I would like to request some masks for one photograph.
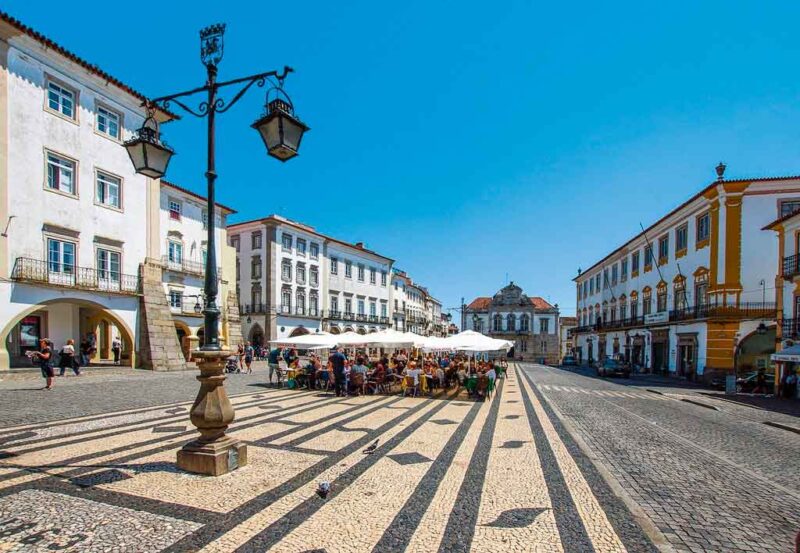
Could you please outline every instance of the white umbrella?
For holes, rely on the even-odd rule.
[[[461,351],[478,352],[483,352],[505,350],[509,349],[514,345],[510,341],[491,338],[475,331],[467,330],[446,339],[452,342],[453,349]]]
[[[297,347],[303,349],[329,349],[336,345],[338,336],[327,332],[317,332],[300,336],[270,341],[270,344]]]

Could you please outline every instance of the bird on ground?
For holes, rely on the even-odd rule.
[[[328,481],[320,481],[316,493],[321,499],[326,499],[330,491],[331,485]]]
[[[371,454],[377,449],[379,441],[377,438],[374,442],[365,449],[364,449],[362,453],[367,454]]]

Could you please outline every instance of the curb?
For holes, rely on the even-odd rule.
[[[652,542],[655,547],[664,553],[674,553],[677,551],[669,543],[663,534],[639,505],[625,490],[618,481],[595,454],[591,448],[584,440],[580,434],[564,416],[551,400],[540,390],[541,394],[567,431],[582,451],[595,467],[600,475],[612,491],[625,505],[644,533]],[[525,370],[521,366],[519,370]]]
[[[776,422],[770,421],[764,421],[763,424],[798,434],[800,434],[800,428]]]
[[[708,409],[718,411],[720,409],[715,406],[700,402],[691,399],[685,398],[681,398],[680,401],[692,404]]]

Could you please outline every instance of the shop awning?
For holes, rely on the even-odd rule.
[[[800,363],[800,345],[794,345],[784,349],[771,355],[771,359],[774,361],[789,362],[795,362]]]

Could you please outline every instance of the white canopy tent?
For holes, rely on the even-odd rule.
[[[422,348],[427,351],[451,351],[474,352],[483,352],[506,351],[512,347],[513,343],[509,341],[491,338],[475,331],[468,330],[447,338],[438,338],[434,337],[426,338]]]

